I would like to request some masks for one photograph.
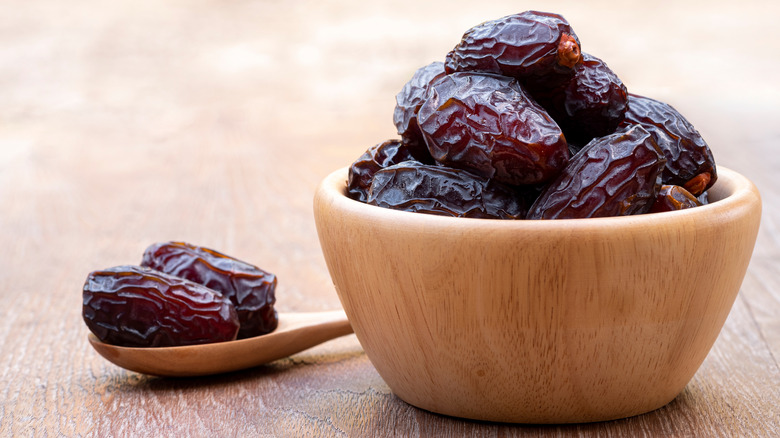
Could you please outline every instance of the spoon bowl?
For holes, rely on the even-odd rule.
[[[103,343],[90,332],[88,339],[93,348],[106,359],[122,368],[146,374],[170,377],[185,377],[217,374],[250,368],[280,359],[315,346],[329,340],[352,333],[352,328],[343,310],[335,311],[294,313],[279,313],[279,325],[273,332],[260,336],[232,341],[185,346],[144,348],[119,346]]]

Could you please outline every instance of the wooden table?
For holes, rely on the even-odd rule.
[[[765,200],[762,227],[742,289],[715,347],[685,391],[667,407],[642,416],[604,423],[560,426],[533,426],[490,424],[440,416],[411,407],[393,395],[351,335],[265,366],[233,374],[191,379],[156,378],[123,370],[102,359],[89,347],[81,314],[81,286],[90,270],[140,261],[141,252],[152,242],[176,239],[213,247],[266,268],[278,275],[278,310],[311,311],[340,308],[318,244],[311,207],[315,186],[330,171],[349,164],[370,145],[395,136],[392,116],[395,95],[417,67],[442,58],[469,26],[518,11],[516,2],[363,2],[71,1],[33,0],[3,4],[0,20],[0,256],[0,436],[387,436],[496,436],[528,434],[534,436],[775,436],[780,433],[780,274],[780,192],[777,187],[780,89],[777,84],[780,6],[770,1],[709,2],[706,7],[681,6],[676,1],[616,3],[562,1],[549,8],[564,14],[576,29],[585,51],[605,59],[632,91],[667,101],[684,113],[709,142],[719,163],[751,177]]]

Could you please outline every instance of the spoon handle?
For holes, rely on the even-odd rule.
[[[222,347],[226,348],[218,354],[221,359],[220,372],[239,370],[253,367],[287,357],[315,346],[332,339],[352,333],[353,330],[343,310],[331,311],[295,313],[279,313],[279,325],[275,331],[261,336],[231,342],[210,344],[216,349]]]
[[[332,339],[353,333],[353,330],[343,310],[300,313],[280,313],[279,317],[280,325],[274,332],[263,336],[274,338],[274,342],[268,342],[264,347],[264,351],[257,351],[256,354],[261,358],[263,363],[286,357],[310,348]]]
[[[344,310],[329,310],[331,311],[308,312],[292,312],[290,313],[280,312],[279,317],[280,325],[276,331],[280,331],[297,330],[303,327],[329,330],[334,329],[346,330],[345,332],[332,336],[335,337],[342,336],[353,332]]]

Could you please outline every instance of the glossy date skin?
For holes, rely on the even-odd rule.
[[[406,161],[415,160],[407,144],[399,140],[388,140],[371,147],[354,162],[350,167],[348,173],[347,196],[351,198],[362,202],[366,202],[368,198],[368,193],[375,173],[384,168]]]
[[[681,210],[701,206],[702,202],[699,200],[683,187],[671,185],[662,185],[656,198],[649,212],[652,213]]]
[[[695,128],[672,107],[662,102],[629,93],[625,85],[603,60],[581,51],[580,42],[569,23],[559,14],[528,11],[481,23],[468,30],[441,63],[435,62],[419,69],[396,97],[394,123],[402,140],[385,145],[391,160],[367,151],[350,169],[348,193],[353,199],[367,200],[377,175],[399,164],[422,160],[411,146],[426,145],[426,163],[465,172],[512,189],[523,205],[531,205],[528,219],[613,216],[648,213],[662,183],[688,191],[701,204],[707,203],[707,190],[718,179],[712,153]],[[374,202],[386,202],[388,207],[452,215],[461,214],[432,195],[416,196],[407,190],[405,199],[399,187],[433,187],[432,175],[443,170],[412,170],[408,167],[395,171],[387,192],[378,190]],[[454,205],[466,206],[465,195]],[[435,180],[446,190],[445,178]],[[401,154],[399,145],[410,147]],[[671,198],[680,201],[676,190]]]
[[[662,175],[662,184],[683,186],[696,197],[713,185],[717,179],[717,173],[714,158],[710,149],[700,134],[689,121],[670,105],[653,99],[629,93],[628,108],[622,125],[626,126],[634,124],[639,124],[649,131],[665,155],[667,163]]]
[[[566,164],[570,156],[567,143],[559,127],[546,111],[525,93],[517,81],[511,78],[497,75],[466,73],[454,73],[443,77],[432,85],[427,98],[418,114],[418,121],[431,155],[439,164],[466,170],[485,178],[492,179],[511,185],[525,185],[542,183],[555,177]]]
[[[574,74],[573,68],[582,61],[582,57],[579,40],[570,25],[561,15],[535,11],[527,11],[482,23],[468,30],[457,45],[446,55],[445,66],[447,73],[460,72],[479,72],[494,73],[517,78],[522,84],[530,89],[549,87],[565,81]]]
[[[272,331],[278,326],[278,314],[274,308],[275,300],[276,276],[257,267],[211,249],[180,242],[167,242],[150,245],[144,252],[141,265],[197,283],[218,292],[231,301],[235,307],[240,324],[239,339],[262,335]]]
[[[89,329],[101,342],[128,347],[164,347],[228,341],[236,339],[239,328],[238,315],[229,300],[218,293],[201,285],[147,268],[132,266],[120,266],[90,273],[83,287],[82,316]]]
[[[433,62],[417,70],[396,96],[396,105],[393,118],[397,131],[403,142],[417,161],[431,164],[432,162],[417,121],[417,115],[421,106],[424,102],[429,88],[431,84],[445,75],[444,62]]]
[[[570,146],[579,145],[573,149],[577,150],[594,138],[612,134],[623,120],[628,106],[628,90],[618,76],[600,59],[584,52],[583,62],[575,67],[575,75],[564,87],[534,96],[538,101],[560,125]]]
[[[634,125],[604,137],[593,140],[580,151],[563,171],[543,192],[530,208],[527,219],[566,219],[631,215],[648,212],[658,192],[658,178],[665,166],[665,159],[649,132],[640,126]]]
[[[526,213],[526,205],[521,194],[509,187],[495,181],[491,181],[463,170],[412,162],[406,162],[380,170],[375,174],[368,200],[369,204],[397,210],[455,217],[506,219],[522,219]]]

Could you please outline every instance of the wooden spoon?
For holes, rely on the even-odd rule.
[[[226,342],[184,346],[144,348],[115,346],[101,342],[91,332],[87,339],[99,354],[114,364],[129,370],[152,375],[176,377],[209,375],[234,371],[253,367],[289,356],[335,338],[350,334],[353,330],[343,310],[333,311],[301,313],[279,313],[279,324],[274,332],[256,337]]]

